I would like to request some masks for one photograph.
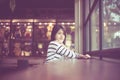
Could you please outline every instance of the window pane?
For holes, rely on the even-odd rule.
[[[11,50],[13,54],[13,55],[18,56],[31,56],[32,54],[32,35],[33,37],[32,33],[33,29],[32,20],[26,19],[27,20],[23,19],[14,19],[12,20],[11,35]]]
[[[98,50],[99,48],[99,5],[98,2],[92,13],[91,20],[91,38],[92,36],[91,41],[92,50]]]
[[[10,20],[7,20],[3,19],[1,20],[0,21],[0,57],[1,55],[4,56],[8,56],[10,51],[9,51],[10,37]]]
[[[104,0],[103,3],[103,13],[104,13],[103,17],[104,23],[103,21],[104,27],[103,25],[104,31],[104,41],[103,48],[105,49],[112,48],[116,48],[120,47],[120,1],[118,0]]]

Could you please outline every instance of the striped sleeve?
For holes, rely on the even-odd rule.
[[[47,61],[53,60],[55,58],[56,52],[55,54],[56,50],[56,49],[58,46],[56,43],[52,42],[50,42],[48,47],[47,54]]]
[[[57,48],[56,53],[62,55],[63,55],[70,58],[75,58],[77,55],[78,54],[73,51],[69,49],[68,49],[65,47],[61,45]]]
[[[52,42],[51,42],[48,47],[48,49],[47,53],[51,52],[55,52],[58,45]]]

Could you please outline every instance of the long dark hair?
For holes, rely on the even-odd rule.
[[[65,37],[64,41],[62,42],[65,44],[66,37],[66,33],[64,28],[60,25],[54,25],[54,26],[52,30],[51,37],[51,41],[54,41],[55,40],[55,36],[57,32],[61,29],[63,30]]]

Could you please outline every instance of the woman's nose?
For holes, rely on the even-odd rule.
[[[62,37],[64,37],[63,33],[61,36]]]

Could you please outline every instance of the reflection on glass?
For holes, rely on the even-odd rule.
[[[30,23],[28,18],[28,22],[27,20],[23,20],[19,19],[21,20],[17,19],[14,19],[12,22],[12,28],[11,35],[12,33],[11,37],[11,41],[14,43],[10,44],[13,46],[13,50],[12,50],[15,56],[30,56],[32,53],[32,32],[33,30],[31,21]]]
[[[4,22],[4,20],[0,20],[0,57],[1,55],[4,56],[8,56],[9,54],[9,44],[10,40],[9,42],[10,38],[10,25],[9,20],[5,20]]]
[[[15,56],[30,56],[34,54],[41,56],[42,55],[46,55],[47,47],[49,43],[51,35],[51,32],[53,27],[56,23],[56,21],[54,20],[47,20],[31,19],[14,19],[12,20],[0,20],[0,55],[9,55],[9,51],[10,53],[10,55]],[[69,21],[65,20],[66,21],[61,21],[57,23],[60,25],[64,25],[65,28],[67,32],[67,39],[66,44],[70,49],[74,48],[74,37],[75,25],[74,27],[75,23],[73,21]],[[8,44],[12,43],[11,44],[11,45]],[[34,53],[31,52],[35,51],[34,52]],[[10,52],[9,50],[10,47]]]

